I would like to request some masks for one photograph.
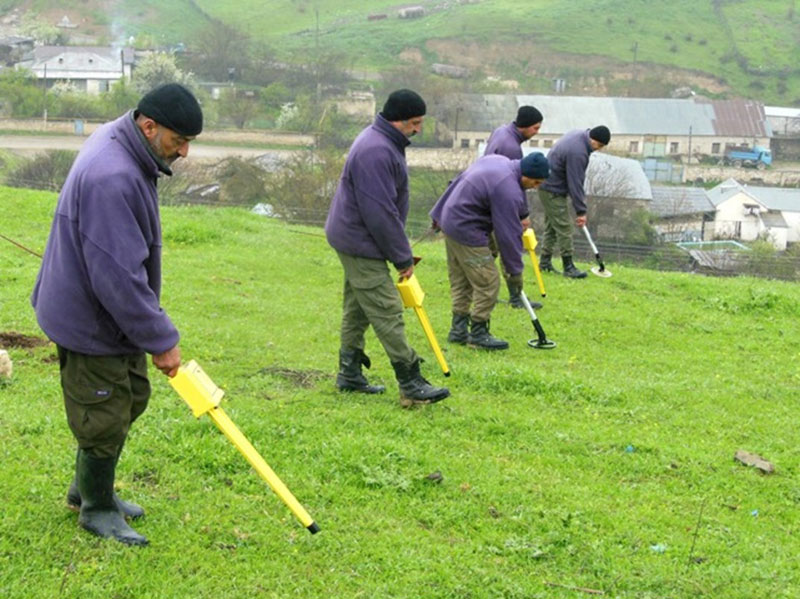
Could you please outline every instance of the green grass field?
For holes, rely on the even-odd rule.
[[[416,271],[427,294],[425,305],[454,374],[443,378],[412,312],[407,314],[407,329],[431,382],[450,385],[452,397],[437,405],[410,411],[399,408],[390,364],[372,335],[367,348],[374,363],[369,379],[387,384],[389,393],[376,397],[344,395],[334,391],[341,294],[341,267],[318,229],[286,225],[235,209],[164,207],[164,306],[182,332],[183,359],[195,358],[226,393],[222,406],[322,527],[311,537],[206,417],[197,421],[159,372],[151,371],[154,390],[150,408],[133,429],[118,472],[118,493],[145,506],[147,516],[134,526],[152,541],[148,548],[129,548],[81,532],[63,501],[74,459],[74,444],[65,422],[53,345],[10,349],[15,368],[12,380],[0,383],[0,497],[0,595],[5,599],[51,597],[104,598],[299,597],[551,598],[591,596],[570,586],[623,598],[793,598],[799,595],[797,515],[800,496],[796,402],[800,375],[800,293],[796,284],[741,278],[718,279],[649,271],[612,263],[613,278],[573,281],[550,275],[540,321],[559,347],[546,353],[525,346],[533,331],[526,316],[502,303],[495,310],[491,330],[512,343],[509,351],[491,355],[444,343],[450,321],[443,243],[421,243],[415,248],[424,259]],[[40,260],[0,239],[0,331],[42,337],[27,301]],[[55,195],[0,187],[0,233],[40,253],[45,247]],[[769,477],[732,461],[737,448],[759,453],[776,465]],[[526,289],[538,298],[529,268]],[[440,483],[426,478],[438,470]]]

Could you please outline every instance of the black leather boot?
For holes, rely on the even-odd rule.
[[[144,509],[136,503],[129,502],[122,500],[115,491],[113,494],[114,501],[118,509],[126,518],[135,520],[144,516]],[[78,489],[77,478],[77,474],[73,479],[68,490],[66,498],[68,508],[79,513],[82,501],[80,493]],[[117,462],[118,462],[121,449],[117,456]],[[76,453],[76,472],[77,470],[77,455]]]
[[[581,279],[587,277],[587,273],[584,271],[578,269],[574,264],[571,256],[562,256],[562,261],[564,269],[564,276],[570,278]]]
[[[556,270],[552,263],[552,255],[548,254],[542,254],[539,258],[539,268],[541,272],[549,272],[559,274],[559,271]]]
[[[517,286],[507,281],[507,285],[509,293],[509,304],[512,308],[525,309],[524,303],[521,298],[521,289]],[[529,299],[530,304],[534,310],[542,309],[543,305],[539,302],[532,301]]]
[[[493,337],[489,331],[489,321],[482,322],[474,321],[473,320],[469,337],[468,344],[473,347],[490,350],[504,350],[508,349],[509,345],[506,341]]]
[[[449,342],[460,344],[466,344],[468,339],[468,330],[470,319],[469,314],[459,314],[453,313],[452,315],[451,328],[447,338]]]
[[[420,359],[416,358],[410,365],[398,362],[392,362],[400,389],[400,404],[404,407],[409,407],[434,403],[444,399],[450,395],[449,389],[445,387],[436,387],[432,385],[420,374]]]
[[[77,480],[79,493],[82,500],[78,522],[80,526],[97,536],[114,539],[128,545],[148,545],[148,540],[130,527],[116,505],[113,492],[116,458],[95,458],[83,450],[79,449],[77,461]]]
[[[369,369],[371,366],[371,362],[368,356],[360,349],[346,349],[342,348],[339,353],[339,370],[336,380],[336,385],[339,390],[375,394],[383,393],[386,388],[382,385],[370,385],[365,377],[362,373],[362,365]]]

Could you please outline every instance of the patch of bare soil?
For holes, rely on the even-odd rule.
[[[729,87],[718,78],[699,71],[642,63],[634,65],[607,57],[553,51],[534,42],[509,44],[495,43],[489,44],[467,43],[444,39],[434,39],[426,42],[426,48],[438,55],[439,61],[476,70],[484,70],[487,75],[498,75],[493,69],[509,62],[510,57],[515,57],[521,67],[525,69],[526,74],[535,77],[550,78],[557,77],[565,67],[572,73],[584,73],[584,75],[573,76],[572,87],[584,93],[601,95],[607,92],[606,84],[607,80],[658,79],[678,86],[686,86],[716,94],[729,91]]]
[[[259,370],[259,374],[268,374],[278,376],[287,380],[298,387],[307,388],[312,388],[317,381],[330,377],[329,373],[316,370],[295,370],[278,366],[266,367]]]
[[[0,332],[0,348],[6,348],[10,347],[19,348],[32,348],[46,345],[50,343],[48,339],[30,336],[11,331],[6,332]]]

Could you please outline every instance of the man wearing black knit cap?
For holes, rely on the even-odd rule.
[[[403,305],[386,262],[391,262],[401,279],[413,275],[414,261],[409,241],[404,230],[409,208],[409,193],[405,149],[410,143],[409,139],[421,130],[426,107],[422,98],[413,90],[402,89],[391,93],[373,123],[362,131],[351,146],[325,225],[328,242],[336,251],[344,270],[344,291],[339,354],[339,369],[335,385],[343,391],[377,394],[386,390],[383,386],[369,384],[362,372],[362,366],[370,367],[371,363],[364,350],[366,329],[371,326],[390,359],[399,385],[401,406],[406,407],[437,402],[449,396],[449,389],[432,386],[420,373],[420,359],[408,343],[404,330]]]
[[[187,156],[189,144],[202,129],[202,111],[193,94],[178,84],[167,84],[144,95],[136,109],[97,129],[82,146],[61,191],[42,264],[31,298],[40,327],[57,346],[63,395],[68,424],[78,444],[74,478],[67,493],[67,506],[79,512],[78,524],[93,534],[131,545],[146,545],[148,541],[125,521],[141,517],[145,513],[139,505],[121,500],[114,490],[117,463],[132,423],[146,410],[150,394],[146,355],[151,353],[154,366],[168,376],[174,376],[181,362],[178,331],[160,305],[162,240],[156,183],[161,174],[171,175],[170,165],[179,157]]]
[[[520,160],[523,156],[521,144],[535,136],[541,128],[543,117],[540,111],[532,106],[521,106],[514,121],[496,128],[488,139],[484,155],[501,154],[512,160]]]
[[[530,139],[538,133],[542,125],[543,117],[540,111],[532,106],[524,105],[518,108],[516,119],[512,122],[501,126],[494,130],[488,140],[484,155],[499,154],[513,160],[522,160],[523,154],[521,144]],[[502,274],[506,281],[509,293],[509,305],[514,308],[525,309],[524,303],[505,269],[501,260]],[[496,241],[493,234],[490,239],[490,247],[494,256],[498,254]],[[534,309],[540,309],[543,305],[538,302],[530,301]]]
[[[538,194],[545,210],[545,233],[541,248],[540,267],[542,271],[557,272],[552,264],[553,253],[556,248],[560,250],[565,277],[572,278],[585,278],[587,273],[578,269],[573,263],[573,232],[567,197],[571,198],[577,226],[585,226],[587,222],[584,183],[590,154],[605,147],[610,141],[611,133],[606,126],[601,125],[589,130],[576,130],[566,133],[554,146],[547,155],[550,165],[550,177],[540,186]]]

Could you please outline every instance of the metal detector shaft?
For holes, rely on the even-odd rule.
[[[540,323],[539,322],[534,310],[529,301],[524,291],[521,291],[520,296],[523,303],[532,321],[535,330],[538,336],[539,342],[543,343],[547,342],[546,335]]]
[[[215,424],[236,447],[259,474],[306,528],[313,534],[319,532],[320,528],[280,479],[226,414],[219,405],[223,391],[216,386],[195,361],[191,361],[185,365],[180,367],[178,373],[169,381],[172,386],[190,407],[197,418],[207,413]]]
[[[601,258],[598,250],[595,244],[587,227],[585,225],[580,228],[582,228],[586,238],[590,245],[594,254],[601,271],[605,271],[605,266]]]
[[[402,299],[404,307],[412,307],[417,315],[426,337],[445,376],[450,376],[450,370],[439,345],[425,310],[422,305],[425,295],[414,273],[410,277],[400,280],[396,285]]]

